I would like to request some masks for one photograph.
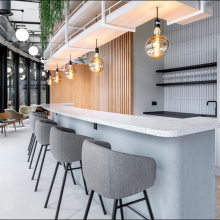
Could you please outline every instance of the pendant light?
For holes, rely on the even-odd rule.
[[[16,37],[19,41],[23,41],[23,42],[28,40],[29,36],[29,34],[27,30],[23,28],[19,29],[16,31]],[[23,12],[24,12],[22,9],[22,23],[23,21]]]
[[[163,35],[161,35],[160,22],[160,21],[158,18],[158,6],[157,9],[157,19],[155,20],[155,24],[154,35],[150,37],[147,41],[145,46],[145,50],[148,56],[155,59],[159,59],[165,56],[168,50],[169,46],[169,42],[167,38]]]
[[[104,63],[102,59],[100,58],[99,57],[99,49],[97,47],[97,38],[96,40],[96,45],[95,52],[95,56],[90,62],[89,66],[90,70],[94,73],[100,73],[102,71],[104,67]]]
[[[51,78],[51,73],[49,71],[49,75],[50,74],[48,79],[46,81],[49,86],[51,86],[53,83],[52,76]]]
[[[71,54],[70,56],[70,60],[68,65],[69,65],[68,69],[66,70],[65,74],[68,79],[74,79],[76,76],[76,71],[73,67],[73,65],[71,59]]]
[[[35,56],[38,54],[38,48],[35,46],[31,46],[29,49],[29,51],[30,55]],[[33,33],[33,43],[34,41],[34,31]]]
[[[59,74],[58,65],[57,63],[57,67],[55,77],[53,77],[53,79],[55,83],[59,83],[61,80],[61,76]]]

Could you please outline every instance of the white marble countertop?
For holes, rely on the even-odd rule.
[[[199,117],[183,119],[178,119],[163,117],[154,117],[127,115],[106,112],[84,109],[67,106],[60,104],[43,104],[42,107],[47,110],[58,114],[90,122],[113,127],[136,132],[142,133],[155,136],[164,137],[177,137],[201,132],[215,129],[220,128],[220,119],[203,117]]]

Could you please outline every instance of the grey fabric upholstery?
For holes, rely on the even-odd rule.
[[[38,120],[43,119],[47,119],[47,117],[37,116],[33,114],[30,114],[30,119],[29,117],[30,123],[30,125],[32,133],[35,133],[35,122]]]
[[[114,151],[101,147],[90,141],[86,140],[83,145],[82,155],[82,159],[83,171],[85,179],[90,188],[102,196],[112,199],[119,199],[127,197],[136,194],[145,190],[154,185],[156,174],[156,164],[154,159],[150,158],[127,154]]]
[[[49,145],[50,143],[50,131],[52,127],[57,126],[57,123],[55,122],[54,121],[41,119],[42,120],[37,120],[35,123],[35,133],[37,141],[41,144],[39,145]]]
[[[82,158],[82,148],[83,142],[87,139],[93,139],[93,138],[85,136],[83,136],[75,134],[75,130],[59,127],[53,127],[52,129],[51,127],[50,139],[50,143],[51,151],[53,155],[58,162],[65,163],[69,163],[77,161],[80,161]]]

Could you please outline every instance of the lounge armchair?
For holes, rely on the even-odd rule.
[[[16,120],[15,119],[11,119],[10,120],[11,116],[10,112],[6,112],[4,113],[0,113],[0,123],[6,124],[6,129],[8,125],[9,124],[13,124],[13,126],[15,129],[16,132],[16,124],[15,126]]]
[[[5,109],[6,114],[7,112],[11,114],[10,118],[7,120],[15,120],[15,122],[23,123],[22,124],[24,127],[23,121],[24,117],[23,114],[17,112],[13,109]]]
[[[21,106],[19,111],[22,115],[23,113],[24,119],[29,118],[29,115],[32,110],[33,109],[29,106]]]

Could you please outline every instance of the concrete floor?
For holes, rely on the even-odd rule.
[[[64,171],[63,167],[60,167],[58,171],[57,176],[47,209],[44,209],[44,206],[48,191],[56,164],[55,160],[50,152],[47,153],[37,193],[34,191],[37,175],[35,175],[35,180],[31,180],[33,170],[40,146],[38,145],[32,167],[32,169],[28,169],[29,165],[27,162],[27,149],[31,134],[29,126],[29,121],[25,119],[24,123],[25,127],[23,127],[17,123],[17,131],[15,132],[11,124],[7,131],[7,137],[0,133],[0,219],[54,219],[63,177]],[[79,185],[74,186],[70,175],[68,174],[59,216],[59,219],[82,219],[84,215],[89,196],[88,198],[85,193],[84,189]],[[97,202],[93,200],[88,218],[91,219],[111,219],[111,215],[104,216],[101,207]],[[36,173],[38,175],[38,169]]]

